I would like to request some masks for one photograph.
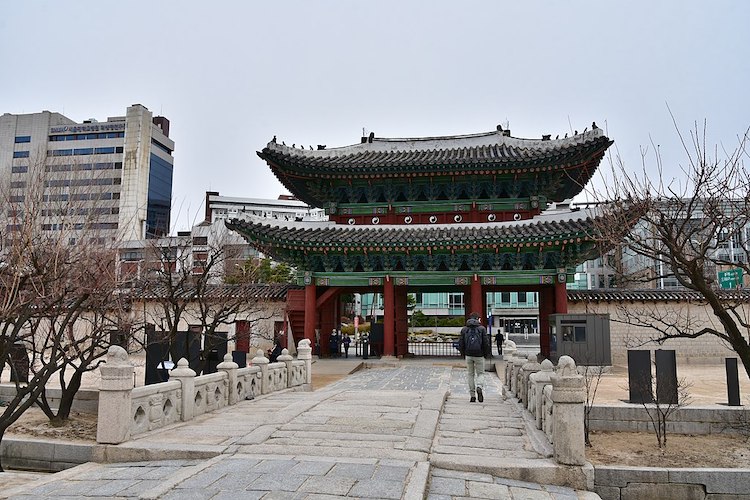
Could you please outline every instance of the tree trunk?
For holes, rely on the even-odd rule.
[[[82,379],[83,371],[81,370],[75,370],[68,384],[62,391],[57,416],[58,420],[62,421],[66,421],[69,419],[71,410],[75,396],[80,388]]]

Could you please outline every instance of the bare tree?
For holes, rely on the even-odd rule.
[[[93,174],[93,163],[88,169],[72,164],[59,164],[36,158],[20,171],[24,175],[17,181],[13,175],[0,191],[6,219],[0,239],[0,364],[15,367],[19,364],[28,365],[28,373],[14,372],[15,394],[0,416],[0,440],[9,426],[34,404],[40,403],[50,418],[58,422],[68,419],[73,398],[80,385],[80,377],[83,372],[93,368],[107,346],[96,335],[102,333],[100,328],[84,328],[82,324],[108,307],[115,285],[104,277],[112,274],[113,252],[103,245],[112,241],[103,235],[102,215],[113,215],[112,207],[99,204],[104,198],[102,176]],[[46,385],[55,373],[59,374],[64,399],[56,414],[50,407],[45,394]],[[66,377],[62,368],[75,365],[73,377]]]
[[[602,215],[597,224],[598,238],[603,249],[616,248],[618,257],[618,282],[621,286],[654,288],[658,280],[673,279],[680,287],[697,293],[717,320],[717,324],[696,323],[690,315],[672,314],[657,306],[644,305],[640,311],[631,310],[623,316],[628,323],[650,329],[654,334],[640,340],[641,345],[650,342],[662,343],[670,339],[693,339],[706,335],[714,336],[723,341],[738,355],[750,377],[750,346],[747,341],[750,331],[750,294],[739,291],[719,290],[716,271],[732,267],[750,274],[750,177],[744,165],[750,129],[738,138],[736,147],[730,150],[707,146],[705,123],[701,128],[697,124],[687,137],[678,132],[687,162],[681,166],[682,178],[672,181],[664,180],[662,160],[655,144],[652,164],[648,148],[642,151],[643,171],[639,174],[629,172],[619,159],[612,163],[612,181],[594,196],[601,204]]]
[[[584,365],[579,365],[579,371],[583,375],[586,398],[584,406],[584,428],[585,442],[586,446],[591,447],[592,445],[590,438],[590,416],[595,402],[598,389],[602,378],[606,370],[606,367],[586,364]]]
[[[641,398],[641,404],[648,417],[657,440],[658,447],[662,450],[667,447],[667,437],[668,423],[677,411],[690,403],[691,399],[689,394],[690,384],[684,379],[676,379],[676,387],[669,387],[662,391],[657,388],[658,377],[649,377],[638,381],[630,381],[636,384],[638,391],[647,397]],[[669,394],[676,393],[676,397],[672,398]],[[645,383],[645,387],[637,385]]]
[[[227,284],[223,282],[226,273],[235,271],[235,263],[239,262],[235,247],[228,242],[226,228],[220,229],[204,226],[202,232],[196,232],[189,238],[154,241],[147,248],[154,261],[146,264],[147,272],[136,285],[144,299],[155,304],[155,308],[147,314],[146,321],[159,327],[162,333],[157,341],[174,346],[176,342],[186,342],[177,351],[188,352],[191,336],[187,334],[187,329],[199,336],[200,357],[190,364],[198,371],[204,370],[211,351],[219,344],[226,341],[225,329],[238,320],[245,320],[255,325],[254,332],[272,340],[274,331],[265,331],[259,326],[274,315],[267,307],[266,293],[259,286],[252,283]]]

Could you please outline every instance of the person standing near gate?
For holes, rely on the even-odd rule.
[[[348,352],[350,345],[351,340],[349,336],[350,335],[344,335],[343,338],[342,342],[345,354],[345,357],[348,358]]]
[[[467,373],[470,396],[470,402],[478,401],[483,403],[484,397],[484,367],[485,361],[484,354],[490,346],[489,336],[487,335],[485,327],[482,326],[479,320],[480,316],[478,312],[472,312],[467,320],[466,325],[461,331],[461,335],[459,339],[459,351],[464,355],[467,367]]]
[[[498,326],[498,330],[495,338],[499,356],[500,355],[501,357],[503,353],[503,348],[504,336],[502,332],[502,328]]]

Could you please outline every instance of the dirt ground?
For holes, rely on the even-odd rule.
[[[629,432],[595,432],[590,437],[593,446],[585,451],[587,458],[593,465],[616,465],[687,468],[699,467],[734,468],[750,468],[750,441],[744,437],[721,435],[689,435],[667,434],[667,448],[659,450],[655,435],[643,432],[639,433]]]
[[[69,422],[65,425],[58,427],[53,427],[44,413],[39,408],[30,408],[6,431],[6,435],[20,435],[26,437],[35,437],[43,439],[56,439],[95,442],[96,438],[97,416],[88,414],[73,413]]]

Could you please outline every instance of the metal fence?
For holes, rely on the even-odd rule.
[[[408,342],[408,352],[416,356],[441,357],[462,357],[456,346],[458,341],[434,341],[432,342]]]

